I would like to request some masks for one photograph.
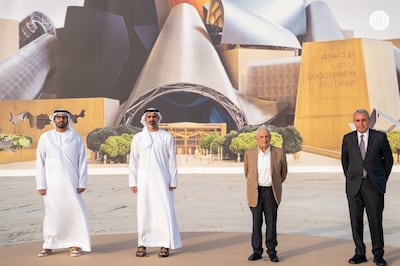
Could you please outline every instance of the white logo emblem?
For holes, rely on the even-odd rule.
[[[385,11],[379,10],[372,12],[369,18],[369,23],[371,27],[375,30],[380,31],[384,30],[389,26],[390,20],[389,16],[388,15]]]

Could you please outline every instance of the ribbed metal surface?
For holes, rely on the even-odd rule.
[[[35,99],[39,96],[51,67],[51,54],[55,46],[56,36],[49,34],[44,34],[21,49],[15,54],[4,61],[0,62],[0,100],[31,100]]]

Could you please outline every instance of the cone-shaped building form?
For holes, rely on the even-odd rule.
[[[130,124],[140,123],[141,111],[149,106],[155,105],[163,111],[163,121],[176,122],[190,121],[203,122],[214,122],[223,121],[231,116],[231,123],[242,125],[244,121],[238,100],[223,66],[214,47],[208,38],[208,34],[198,13],[194,7],[188,4],[180,4],[172,9],[165,23],[131,94],[124,106],[118,122]]]
[[[145,108],[152,106],[158,107],[163,114],[163,122],[173,123],[171,122],[227,123],[228,129],[236,129],[249,124],[246,113],[248,109],[251,114],[257,113],[257,119],[250,120],[262,123],[271,119],[283,108],[275,103],[243,96],[238,94],[232,86],[219,57],[209,38],[204,25],[198,13],[194,7],[188,4],[180,4],[173,8],[165,23],[133,90],[129,98],[122,106],[117,123],[122,123],[140,126],[140,118]]]

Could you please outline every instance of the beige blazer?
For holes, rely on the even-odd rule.
[[[258,147],[255,147],[246,151],[244,157],[244,170],[245,176],[247,180],[247,199],[249,207],[256,207],[258,202],[258,171],[257,167],[258,159]],[[281,200],[282,192],[282,184],[286,178],[287,174],[287,167],[286,156],[284,152],[281,148],[271,146],[271,167],[270,165],[272,180],[272,187],[274,196],[278,206]]]

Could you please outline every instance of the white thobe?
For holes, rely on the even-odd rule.
[[[155,132],[141,132],[135,135],[132,141],[131,146],[129,165],[129,187],[137,186],[137,219],[138,241],[138,246],[159,247],[164,247],[173,249],[182,248],[180,235],[176,218],[174,204],[174,192],[169,190],[169,187],[177,187],[178,179],[175,148],[173,136],[163,129],[159,129]],[[150,134],[152,141],[151,145],[148,140]]]
[[[81,137],[75,130],[68,130],[62,133],[53,130],[43,133],[38,141],[36,164],[37,171],[36,176],[36,189],[46,189],[46,195],[43,197],[45,209],[45,214],[43,224],[43,233],[44,239],[43,248],[49,249],[66,248],[74,246],[79,247],[84,251],[91,252],[90,236],[86,208],[81,194],[77,192],[77,188],[87,188],[87,168],[85,147]]]

